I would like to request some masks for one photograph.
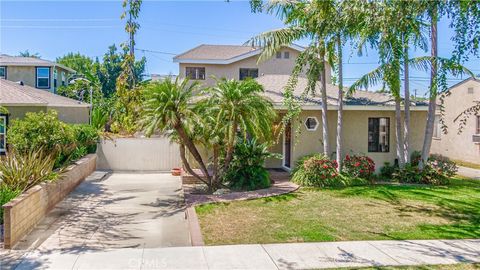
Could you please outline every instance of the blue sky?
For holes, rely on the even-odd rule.
[[[52,60],[69,52],[78,52],[93,57],[101,57],[106,51],[109,45],[123,43],[127,38],[124,29],[124,22],[119,19],[122,9],[120,1],[22,1],[0,0],[0,52],[15,55],[22,51],[38,52],[43,58]],[[147,73],[178,74],[178,65],[172,62],[172,54],[180,53],[200,44],[242,44],[250,37],[263,31],[282,27],[281,21],[270,15],[251,13],[248,1],[233,1],[228,3],[223,1],[144,1],[139,22],[141,26],[137,38],[137,48],[154,51],[166,52],[167,54],[137,51],[137,56],[147,56]],[[367,55],[360,57],[349,48],[345,48],[345,84],[350,84],[357,78],[375,67],[378,60],[376,53],[370,49]],[[439,25],[439,54],[448,58],[453,48],[450,39],[452,32],[448,27],[448,21],[444,18]],[[413,72],[411,82],[411,91],[418,90],[419,95],[423,94],[428,84],[428,74]],[[464,64],[476,73],[480,73],[480,58],[472,56],[469,62]],[[429,53],[411,51],[412,55],[424,55]],[[453,84],[460,80],[452,78],[449,83]]]

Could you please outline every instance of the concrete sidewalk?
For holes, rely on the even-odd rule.
[[[478,180],[480,180],[480,170],[466,167],[459,166],[457,174],[462,176]]]
[[[45,253],[35,251],[25,255],[22,262],[16,269],[166,269],[312,269],[346,267],[380,266],[471,263],[480,263],[480,239],[475,240],[426,240],[404,241],[368,241],[346,242],[299,243],[283,244],[212,246],[200,247],[144,248],[131,248],[92,252],[79,250],[66,252]]]

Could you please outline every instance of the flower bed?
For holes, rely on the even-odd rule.
[[[34,186],[6,204],[2,206],[4,210],[4,248],[11,248],[34,228],[49,211],[89,175],[96,169],[96,154],[89,154],[68,167],[60,179],[52,182],[45,182]]]

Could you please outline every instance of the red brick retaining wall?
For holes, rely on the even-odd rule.
[[[57,181],[39,184],[28,190],[8,203],[2,206],[4,210],[4,248],[11,248],[34,228],[49,211],[89,175],[95,170],[97,156],[94,154],[90,154],[79,160],[67,168],[66,172]]]

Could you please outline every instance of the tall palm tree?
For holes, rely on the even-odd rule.
[[[195,94],[199,91],[197,82],[190,83],[187,79],[181,81],[178,77],[174,82],[169,78],[161,82],[153,82],[145,86],[143,90],[144,97],[143,110],[141,124],[148,136],[157,131],[165,133],[180,144],[180,152],[183,164],[189,173],[209,186],[211,185],[211,178],[206,165],[201,156],[191,132],[192,121],[199,120],[192,105],[195,101]],[[185,155],[185,150],[188,150],[198,164],[206,180],[197,174],[192,168]]]
[[[336,24],[335,19],[337,12],[336,5],[336,1],[332,0],[316,1],[281,1],[271,1],[264,7],[267,13],[271,13],[275,14],[283,21],[286,26],[285,28],[269,31],[263,33],[250,39],[247,43],[265,48],[264,49],[258,61],[262,61],[271,58],[281,47],[290,45],[294,42],[301,39],[310,39],[310,45],[299,56],[296,61],[296,66],[293,71],[290,80],[285,89],[285,96],[292,97],[291,93],[295,87],[299,75],[305,68],[308,81],[308,86],[304,93],[304,96],[315,92],[316,83],[320,77],[321,85],[320,89],[322,98],[322,131],[324,154],[330,155],[329,133],[327,113],[328,107],[327,103],[326,82],[326,74],[327,64],[326,59],[328,55],[329,49],[334,47],[337,42],[337,34],[334,30]],[[252,7],[258,7],[258,1],[252,1]]]

